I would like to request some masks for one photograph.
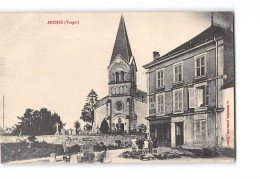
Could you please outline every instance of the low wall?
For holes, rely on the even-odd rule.
[[[83,141],[88,140],[94,140],[99,143],[102,142],[106,145],[110,145],[110,144],[114,145],[116,144],[115,142],[116,140],[120,140],[123,144],[130,142],[130,141],[134,136],[138,139],[142,139],[146,137],[143,135],[114,135],[106,134],[108,135],[102,134],[98,134],[100,135],[82,135],[78,136],[74,135],[48,135],[36,136],[36,140],[39,142],[44,142],[54,144],[61,144],[64,142],[70,143],[73,144],[81,144]],[[0,136],[0,142],[3,143],[14,143],[25,140],[30,136]]]

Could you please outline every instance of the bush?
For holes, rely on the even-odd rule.
[[[81,151],[81,147],[80,146],[76,144],[76,145],[71,146],[73,147],[67,147],[67,150],[69,154],[73,154],[78,153]]]
[[[101,142],[101,143],[94,146],[93,149],[95,152],[107,151],[107,149],[106,144],[105,146],[103,142]]]
[[[29,136],[27,139],[31,142],[35,142],[36,141],[36,137],[34,136]]]
[[[119,149],[122,145],[121,140],[116,140],[115,142],[117,145]]]
[[[145,133],[147,128],[146,125],[142,124],[138,126],[138,129],[140,133]]]

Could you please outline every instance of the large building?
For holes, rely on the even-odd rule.
[[[129,41],[125,24],[123,16],[121,18],[115,42],[111,58],[108,67],[108,91],[109,95],[98,101],[94,113],[94,125],[92,129],[94,133],[111,133],[137,132],[139,125],[143,124],[147,125],[149,123],[145,120],[146,112],[146,107],[147,95],[144,91],[137,89],[136,81],[137,79],[136,75],[137,71],[136,61],[132,53]]]
[[[148,103],[149,113],[146,119],[149,121],[150,129],[150,136],[158,138],[159,146],[169,146],[173,148],[182,146],[193,147],[234,147],[234,74],[233,33],[231,30],[224,28],[212,23],[211,26],[190,40],[162,56],[157,52],[153,53],[154,57],[153,61],[143,66],[147,70],[148,78]]]

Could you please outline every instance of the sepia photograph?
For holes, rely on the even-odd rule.
[[[234,11],[199,11],[187,12],[171,11],[167,12],[117,12],[11,13],[0,13],[0,96],[0,122],[1,164],[100,164],[133,163],[147,164],[156,163],[232,163],[236,161],[235,104],[235,86]]]

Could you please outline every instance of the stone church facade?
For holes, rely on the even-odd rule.
[[[98,101],[94,111],[94,123],[92,129],[92,133],[123,133],[134,132],[138,131],[138,126],[145,123],[146,127],[148,123],[146,119],[145,121],[146,113],[147,94],[143,91],[138,89],[137,90],[136,79],[137,68],[135,59],[132,53],[128,37],[124,20],[122,15],[121,18],[115,42],[111,58],[108,67],[108,91],[109,95]]]

